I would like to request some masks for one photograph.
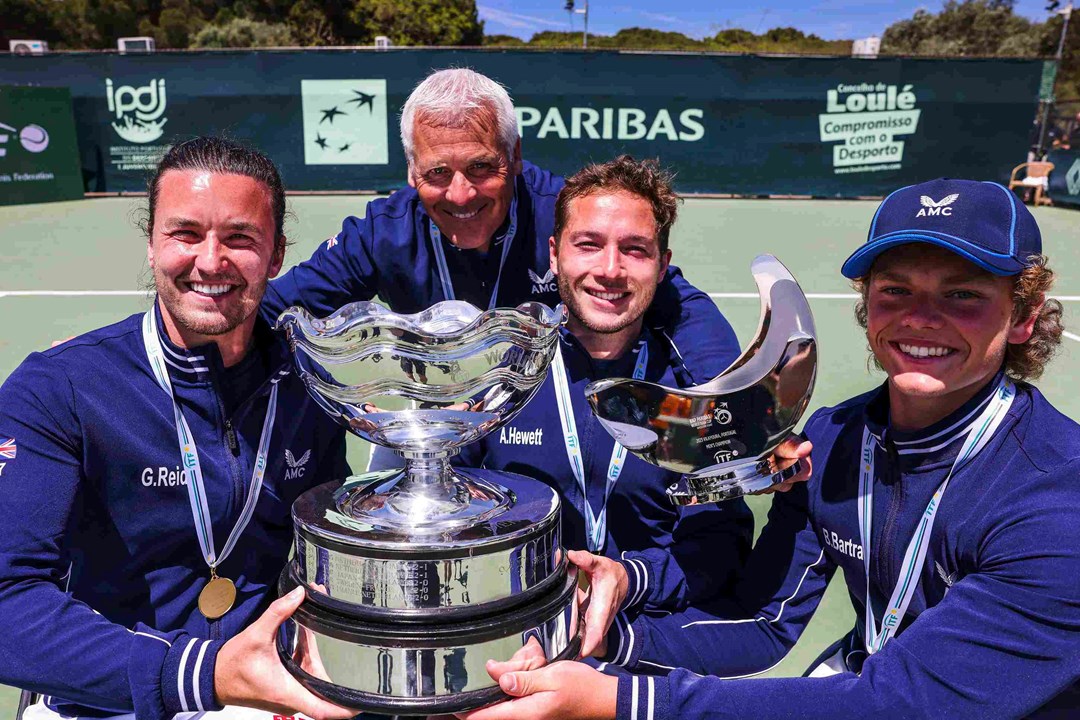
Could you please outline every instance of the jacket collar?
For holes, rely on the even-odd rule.
[[[189,384],[207,384],[224,377],[225,369],[218,346],[212,342],[191,348],[183,348],[171,340],[165,327],[156,295],[152,307],[162,346],[164,359],[168,367],[172,383]],[[291,372],[291,357],[283,336],[272,329],[260,314],[256,319],[251,347],[245,357],[240,361],[239,366],[251,363],[255,353],[265,353],[267,360],[266,367],[272,368],[271,375],[274,382]]]
[[[928,470],[952,463],[960,449],[971,425],[992,399],[1004,373],[1002,369],[966,403],[945,418],[925,428],[907,432],[894,429],[889,423],[888,383],[882,385],[864,408],[864,422],[881,447],[890,442],[900,462],[901,471]]]

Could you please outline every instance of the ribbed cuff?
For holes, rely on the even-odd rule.
[[[669,717],[669,690],[667,678],[641,675],[620,675],[618,681],[616,720],[662,720]]]
[[[185,712],[220,710],[222,706],[217,702],[214,691],[214,674],[217,655],[225,642],[184,636],[175,641],[167,653],[161,674],[162,699],[168,715]]]
[[[624,552],[620,561],[627,575],[628,581],[627,593],[620,608],[621,611],[638,607],[647,599],[650,585],[649,568],[648,564],[641,559]]]
[[[603,660],[613,665],[631,668],[635,666],[640,656],[644,643],[640,633],[636,630],[630,617],[622,612],[615,617],[607,636],[607,645],[608,651]]]

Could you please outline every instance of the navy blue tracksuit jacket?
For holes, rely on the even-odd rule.
[[[222,644],[259,616],[276,596],[276,583],[292,543],[291,503],[313,485],[347,476],[343,431],[310,397],[296,375],[285,342],[260,322],[252,349],[238,365],[224,369],[215,344],[184,350],[170,343],[154,306],[174,392],[197,442],[217,551],[221,550],[245,502],[272,385],[279,385],[278,410],[269,447],[264,483],[251,521],[218,572],[236,583],[237,604],[217,621],[208,621],[197,609],[197,596],[210,577],[195,534],[170,397],[154,379],[143,343],[140,314],[28,357],[0,387],[0,590],[0,682],[44,693],[53,708],[71,715],[111,715],[134,710],[141,720],[171,717],[180,711],[219,709],[212,690],[215,659]]]
[[[754,549],[733,602],[717,599],[668,616],[620,615],[609,638],[610,660],[644,673],[671,671],[664,677],[620,677],[618,718],[798,718],[830,720],[865,718],[948,718],[952,720],[1075,717],[1080,701],[1080,427],[1054,409],[1034,387],[1019,382],[1011,409],[983,451],[953,476],[940,504],[918,585],[897,636],[868,659],[861,650],[867,583],[857,509],[859,461],[864,425],[882,441],[876,449],[869,586],[872,607],[878,622],[897,582],[904,552],[932,495],[944,479],[964,441],[966,427],[996,387],[996,378],[966,405],[937,424],[912,434],[890,429],[885,387],[813,415],[804,431],[813,443],[813,477],[804,485],[775,497],[767,526]],[[793,645],[814,612],[832,574],[841,567],[857,617],[856,630],[840,644],[851,671],[823,678],[736,679],[770,668]]]

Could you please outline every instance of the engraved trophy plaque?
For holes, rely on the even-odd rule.
[[[721,501],[766,489],[799,473],[801,461],[775,458],[773,452],[793,431],[810,401],[816,373],[816,337],[812,314],[805,295],[787,268],[772,255],[760,255],[750,264],[762,304],[757,335],[733,364],[708,383],[685,389],[676,389],[634,379],[610,379],[593,382],[585,390],[593,412],[613,437],[635,455],[652,464],[683,474],[683,478],[667,490],[670,500],[679,505]]]
[[[280,593],[305,585],[307,600],[278,633],[278,650],[284,664],[307,688],[335,702],[361,710],[399,715],[424,715],[459,712],[495,702],[504,696],[484,668],[487,658],[508,659],[531,637],[536,638],[550,660],[575,657],[579,645],[575,570],[561,549],[560,502],[555,491],[538,481],[515,474],[450,466],[458,450],[509,421],[540,388],[555,350],[563,313],[535,303],[483,312],[466,302],[448,301],[413,315],[398,315],[374,303],[353,303],[320,320],[295,307],[282,314],[278,323],[286,332],[300,376],[319,405],[356,435],[393,450],[404,459],[405,468],[368,473],[315,487],[299,497],[292,508],[296,554],[281,576]]]

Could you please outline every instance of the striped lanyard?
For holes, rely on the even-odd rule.
[[[231,552],[252,517],[262,486],[267,462],[267,453],[276,414],[278,383],[273,381],[251,480],[243,509],[220,554],[216,553],[211,518],[208,508],[203,476],[195,439],[175,398],[164,355],[153,308],[144,315],[142,326],[143,340],[154,376],[160,386],[168,394],[173,405],[175,424],[182,463],[187,475],[187,489],[198,541],[204,558],[211,570],[212,576],[216,576],[216,568]]]
[[[864,639],[867,653],[872,654],[881,650],[887,641],[895,635],[918,585],[937,512],[943,495],[952,476],[974,458],[987,444],[1006,415],[1015,396],[1015,387],[1004,377],[995,391],[993,398],[969,427],[964,443],[949,472],[930,500],[908,545],[901,566],[898,581],[892,593],[879,630],[873,612],[870,595],[870,570],[874,469],[874,450],[877,440],[867,427],[863,429],[858,511],[866,582]]]
[[[562,354],[561,347],[557,347],[553,360],[553,376],[560,418],[569,462],[583,499],[583,514],[585,518],[588,548],[593,553],[601,552],[606,542],[606,505],[622,471],[626,455],[625,447],[615,442],[605,481],[604,497],[599,514],[594,514],[588,498],[584,466],[569,389],[569,383]],[[648,361],[648,350],[646,342],[641,340],[633,374],[634,379],[643,379]]]
[[[443,246],[441,232],[433,220],[429,218],[429,233],[441,282],[446,300],[456,300],[455,294]],[[510,223],[502,241],[502,250],[498,274],[492,292],[488,307],[489,310],[496,307],[498,292],[501,279],[501,274],[510,250],[517,228],[517,198],[516,190],[509,209]]]

